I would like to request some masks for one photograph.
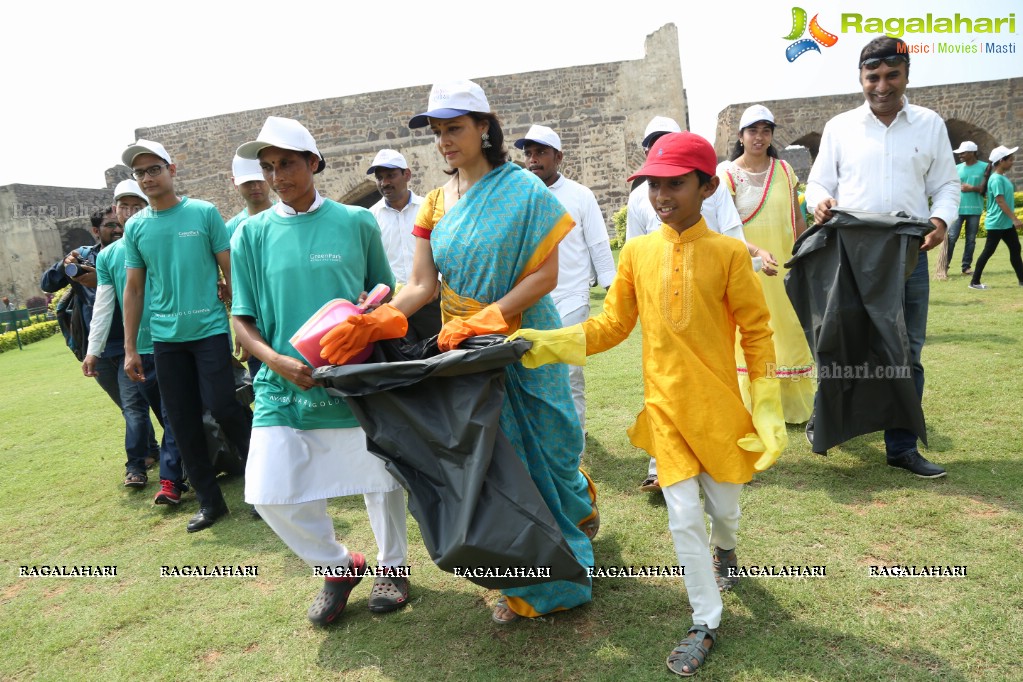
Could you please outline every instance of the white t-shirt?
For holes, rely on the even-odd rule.
[[[551,294],[561,317],[589,304],[589,296],[591,272],[596,274],[598,284],[603,287],[609,287],[615,276],[614,260],[611,253],[606,225],[594,194],[586,187],[562,175],[548,188],[565,207],[576,224],[559,244],[559,271],[558,284]]]
[[[703,202],[701,212],[710,230],[745,242],[742,223],[729,192],[722,182],[718,187],[714,194]],[[626,240],[656,231],[662,223],[650,202],[647,184],[645,180],[630,193],[627,208],[627,221]]]
[[[408,283],[412,271],[416,240],[412,233],[416,216],[424,199],[409,190],[409,200],[401,211],[390,207],[383,198],[369,209],[374,216],[381,231],[382,239],[396,283]]]

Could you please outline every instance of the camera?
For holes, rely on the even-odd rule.
[[[66,275],[71,278],[78,277],[87,273],[92,267],[86,260],[80,258],[76,258],[76,261],[71,263],[65,264],[64,269]]]

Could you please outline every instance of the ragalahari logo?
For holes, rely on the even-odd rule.
[[[820,53],[819,44],[825,47],[832,47],[839,41],[837,36],[823,29],[818,22],[818,15],[814,15],[807,28],[807,12],[799,7],[792,7],[792,31],[783,39],[795,41],[786,48],[785,53],[787,60],[791,63],[803,54],[811,50]],[[808,30],[811,37],[799,39]]]

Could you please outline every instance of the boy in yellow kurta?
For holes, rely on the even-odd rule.
[[[645,164],[629,181],[642,176],[648,183],[651,203],[663,222],[659,231],[628,241],[620,255],[618,273],[606,297],[602,314],[574,327],[549,331],[522,330],[516,335],[533,341],[533,347],[522,360],[527,367],[556,362],[584,364],[586,356],[611,348],[626,339],[639,318],[643,329],[644,408],[629,433],[632,442],[655,457],[667,507],[670,527],[693,612],[694,625],[666,661],[670,670],[684,676],[694,675],[715,642],[722,611],[721,591],[736,582],[728,569],[737,565],[735,552],[740,490],[756,471],[770,467],[787,443],[778,380],[765,375],[775,360],[767,305],[743,243],[709,231],[699,212],[702,203],[717,187],[715,152],[707,141],[692,133],[665,134],[651,149]],[[737,325],[752,385],[753,415],[745,409],[736,380],[734,347]],[[709,554],[704,512],[711,518],[715,559]]]

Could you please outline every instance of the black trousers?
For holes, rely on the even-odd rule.
[[[999,242],[1004,241],[1008,248],[1010,262],[1015,272],[1019,283],[1023,285],[1023,258],[1021,258],[1021,244],[1014,228],[1005,229],[988,230],[984,248],[978,259],[972,278],[972,284],[981,284],[981,277],[986,264],[997,248]]]
[[[190,481],[202,507],[223,507],[225,503],[210,461],[203,421],[203,406],[209,410],[243,458],[247,458],[252,425],[252,412],[236,400],[229,338],[226,333],[187,342],[153,342],[157,376],[164,405]]]

